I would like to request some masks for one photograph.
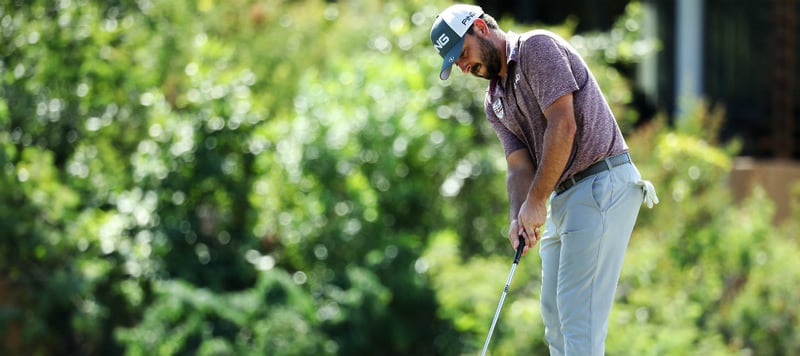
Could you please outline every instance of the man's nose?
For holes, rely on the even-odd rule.
[[[467,73],[467,65],[466,61],[462,58],[459,58],[455,63],[460,69],[463,73]]]

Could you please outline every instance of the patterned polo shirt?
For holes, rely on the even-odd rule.
[[[506,155],[524,147],[528,150],[536,167],[541,165],[545,130],[548,124],[543,112],[559,98],[572,92],[577,128],[570,157],[558,184],[603,158],[627,151],[628,147],[596,80],[584,61],[572,46],[556,34],[541,29],[519,35],[509,31],[506,36],[507,72],[503,81],[496,79],[490,81],[484,104],[487,117],[501,142]]]

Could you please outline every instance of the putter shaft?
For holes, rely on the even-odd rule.
[[[506,296],[512,279],[520,258],[525,245],[524,239],[520,235],[519,240],[520,240],[512,266],[506,283],[497,308],[488,334],[482,351],[481,356],[485,356],[489,344],[503,305]]]

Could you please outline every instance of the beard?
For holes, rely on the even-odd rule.
[[[499,75],[501,68],[501,62],[499,54],[499,49],[489,40],[480,36],[476,36],[479,44],[481,65],[472,68],[472,74],[476,76],[491,80],[494,79],[499,79]],[[481,67],[485,67],[485,73],[478,73]]]

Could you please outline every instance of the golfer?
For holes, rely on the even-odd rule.
[[[567,41],[550,32],[539,30],[519,34],[501,31],[494,19],[477,6],[458,4],[445,9],[434,21],[431,32],[432,44],[444,60],[440,73],[442,81],[449,77],[453,64],[466,73],[489,80],[484,106],[486,114],[504,149],[507,162],[507,183],[510,224],[508,238],[515,250],[521,235],[525,242],[523,256],[540,241],[542,265],[541,310],[546,329],[545,334],[552,355],[603,355],[609,316],[626,249],[642,202],[650,206],[658,201],[651,183],[643,180],[628,153],[628,147],[595,78],[583,60]]]

